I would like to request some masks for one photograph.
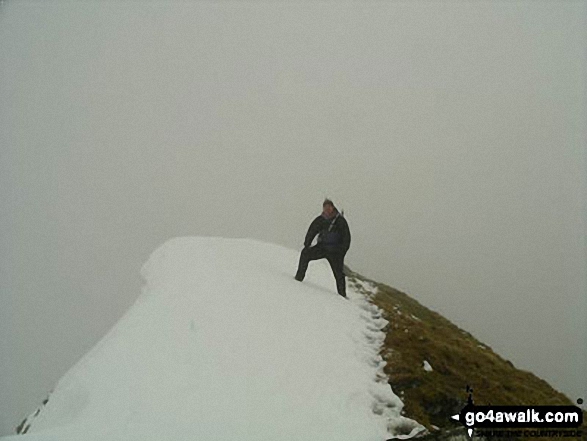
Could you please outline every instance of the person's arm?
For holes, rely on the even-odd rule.
[[[350,247],[351,237],[350,230],[347,222],[346,219],[342,218],[343,222],[343,241],[342,239],[343,248],[345,252],[346,253]]]
[[[304,248],[309,248],[315,236],[319,233],[320,229],[320,216],[316,217],[310,225],[304,241]]]

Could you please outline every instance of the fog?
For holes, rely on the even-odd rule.
[[[345,212],[353,237],[346,263],[355,271],[404,291],[468,331],[522,369],[534,372],[572,399],[587,398],[586,101],[587,2],[213,2],[6,2],[0,4],[0,434],[7,434],[42,401],[64,372],[102,337],[139,295],[142,283],[139,270],[152,251],[169,238],[188,235],[249,237],[300,249],[307,228],[327,195]]]

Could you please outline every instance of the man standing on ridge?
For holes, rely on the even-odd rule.
[[[326,199],[323,203],[323,210],[322,214],[315,218],[312,222],[305,237],[304,248],[301,253],[297,272],[295,276],[296,280],[301,281],[304,279],[307,268],[310,261],[326,258],[331,266],[336,282],[338,292],[341,296],[346,297],[346,285],[344,271],[344,257],[350,246],[351,236],[347,221],[338,211],[331,200]],[[312,247],[310,246],[313,240],[316,235],[318,235],[318,240],[316,245]]]

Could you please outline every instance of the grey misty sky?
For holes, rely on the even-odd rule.
[[[585,151],[586,2],[127,2],[14,2],[3,3],[0,13],[0,379],[0,434],[6,434],[43,399],[63,373],[113,325],[141,292],[140,267],[154,249],[168,238],[185,235],[249,237],[298,248],[325,195],[345,210],[354,239],[346,262],[355,270],[400,289],[457,323],[520,367],[533,371],[574,400],[587,394],[586,204]]]

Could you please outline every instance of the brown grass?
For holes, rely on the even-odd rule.
[[[476,405],[575,405],[566,396],[552,388],[548,383],[529,372],[515,368],[511,362],[502,358],[490,348],[440,315],[428,309],[404,293],[382,284],[376,283],[349,270],[349,281],[351,285],[356,280],[368,281],[378,287],[377,294],[371,299],[383,312],[384,317],[390,322],[385,330],[386,337],[381,353],[387,364],[385,371],[392,389],[404,402],[404,415],[416,420],[431,430],[433,425],[442,429],[454,428],[456,423],[450,420],[450,416],[456,414],[465,406],[468,395],[466,389],[467,385],[473,388],[473,398]],[[429,362],[433,370],[428,373],[423,367],[424,359]],[[584,422],[583,433],[587,435]]]

